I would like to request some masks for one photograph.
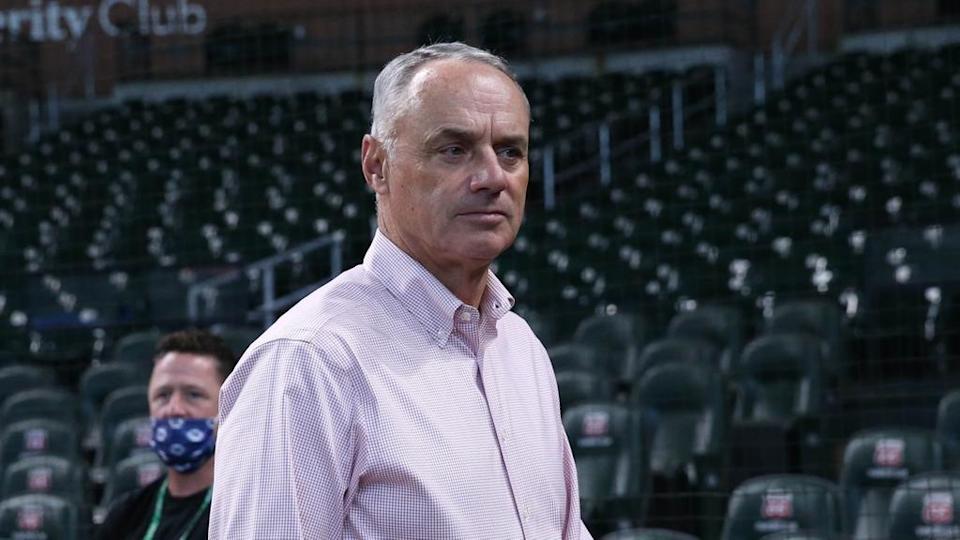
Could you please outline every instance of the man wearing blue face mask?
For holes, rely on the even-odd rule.
[[[221,338],[203,330],[187,330],[167,335],[158,342],[148,391],[149,409],[153,427],[151,446],[167,467],[167,474],[162,478],[118,500],[111,508],[100,530],[101,539],[198,540],[207,538],[211,489],[213,481],[216,420],[220,386],[235,365],[235,355]]]

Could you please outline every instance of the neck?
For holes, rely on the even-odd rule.
[[[213,481],[214,465],[214,458],[212,457],[197,470],[188,474],[178,472],[172,469],[168,469],[168,489],[172,497],[186,497],[197,493],[211,486]]]
[[[479,263],[475,266],[465,265],[460,265],[453,267],[443,266],[428,257],[419,257],[399,236],[392,233],[389,227],[381,215],[378,221],[380,232],[405,253],[421,264],[463,303],[479,309],[480,303],[486,288],[488,271],[490,262]]]

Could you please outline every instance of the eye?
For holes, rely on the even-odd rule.
[[[464,155],[466,152],[465,148],[459,145],[448,145],[441,148],[440,153],[447,157],[458,157]]]
[[[510,160],[518,160],[523,159],[525,155],[522,149],[514,146],[506,147],[500,149],[498,153],[501,157]]]

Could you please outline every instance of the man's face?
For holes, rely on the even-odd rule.
[[[430,269],[477,268],[488,264],[513,243],[522,220],[528,179],[528,144],[529,114],[525,99],[517,85],[499,70],[481,63],[448,60],[427,63],[414,76],[410,85],[405,106],[394,124],[394,146],[388,154],[381,145],[365,140],[364,153],[379,152],[381,181],[367,173],[368,180],[379,196],[380,212],[391,239]]]
[[[213,357],[188,353],[170,352],[156,360],[149,384],[148,393],[150,416],[154,418],[212,418],[217,416],[219,391],[222,380],[217,368],[217,362]]]

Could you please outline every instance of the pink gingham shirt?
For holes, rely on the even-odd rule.
[[[305,298],[282,317],[250,347],[221,389],[214,487],[209,532],[212,539],[506,539],[570,540],[591,538],[580,520],[575,464],[560,420],[557,389],[548,355],[527,324],[510,310],[515,300],[491,272],[479,311],[461,302],[431,274],[378,231],[363,262]]]

